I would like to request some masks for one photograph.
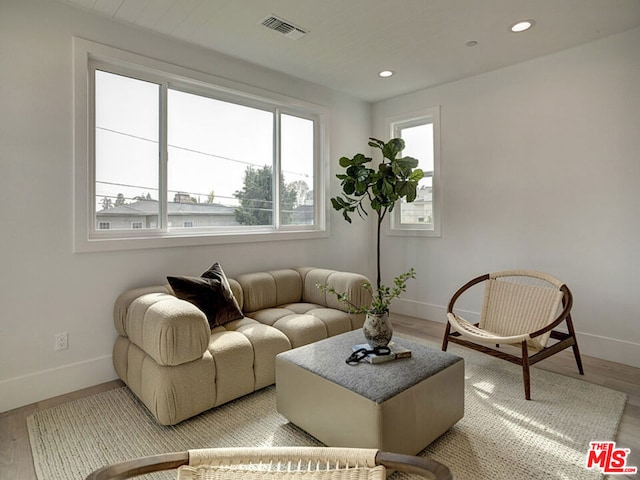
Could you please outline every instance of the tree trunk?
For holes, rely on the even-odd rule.
[[[378,210],[377,234],[377,280],[376,284],[377,292],[379,291],[381,284],[381,268],[380,264],[381,252],[380,246],[381,234],[381,224],[385,214]]]

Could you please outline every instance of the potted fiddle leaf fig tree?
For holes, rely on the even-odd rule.
[[[416,200],[418,183],[425,173],[418,168],[419,161],[411,157],[400,157],[401,153],[405,147],[405,142],[400,138],[394,138],[386,142],[370,137],[368,144],[372,148],[380,150],[382,158],[376,169],[371,167],[372,158],[360,153],[351,158],[345,157],[340,158],[339,163],[346,172],[335,175],[341,180],[342,194],[331,199],[332,206],[336,211],[341,211],[345,220],[352,224],[351,216],[354,212],[364,219],[368,214],[368,207],[375,213],[377,226],[377,275],[375,288],[367,282],[364,286],[372,295],[372,304],[368,307],[357,307],[350,302],[346,294],[338,292],[324,284],[318,286],[325,291],[334,294],[339,300],[348,304],[352,313],[367,313],[363,329],[366,340],[373,347],[386,346],[392,338],[392,328],[389,318],[389,310],[392,300],[406,291],[406,282],[416,276],[413,268],[393,279],[393,287],[381,285],[381,254],[380,241],[382,224],[387,214],[392,212],[397,202],[404,198],[408,203]]]

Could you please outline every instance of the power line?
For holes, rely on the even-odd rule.
[[[186,147],[179,146],[177,145],[167,144],[168,147],[188,152],[210,157],[241,164],[251,166],[261,167],[262,165],[234,158],[223,156]],[[144,141],[149,143],[158,144],[158,141],[144,137],[103,127],[96,126],[96,129]],[[281,172],[306,178],[310,178],[308,174],[285,170]]]
[[[102,184],[119,187],[123,187],[139,189],[147,189],[157,193],[158,189],[149,187],[111,182],[101,181],[96,181],[96,184]],[[208,197],[211,193],[205,193],[193,192],[185,190],[167,190],[168,194],[178,194],[182,193],[190,195],[190,197]],[[214,199],[220,199],[238,201],[239,199],[234,196],[217,195],[214,190]],[[117,195],[107,194],[101,194],[96,191],[96,197],[105,198],[117,198]],[[272,200],[248,199],[244,200],[272,202]],[[141,195],[137,195],[133,197],[125,197],[126,200],[132,200]]]
[[[186,194],[190,196],[190,198],[201,197],[207,197],[211,194],[200,193],[183,190],[168,190],[168,194]],[[269,199],[249,198],[243,198],[242,201],[248,203],[256,203],[260,202],[268,204],[272,204],[273,200]],[[102,182],[98,181],[95,183],[101,183],[116,186],[124,186],[126,187],[143,189],[148,187],[114,183],[115,182]],[[214,199],[230,200],[237,203],[241,200],[236,197],[232,197],[221,195],[216,195],[214,191]],[[96,192],[96,198],[105,199],[103,198],[117,199],[118,195],[108,194],[101,194]],[[135,196],[123,196],[125,200],[131,201],[134,200],[148,200],[142,195],[137,195]],[[200,205],[206,205],[206,203],[197,202]],[[151,198],[152,201],[158,201],[157,199]],[[237,205],[226,205],[231,206],[237,207]],[[176,204],[181,202],[172,202]]]
[[[138,185],[132,185],[128,184],[103,181],[96,180],[96,183],[107,185],[118,186],[133,188],[147,189],[148,190],[157,191],[158,189],[157,187],[153,187]]]

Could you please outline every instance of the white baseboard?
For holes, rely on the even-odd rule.
[[[583,354],[602,359],[631,366],[640,368],[640,344],[627,341],[584,333],[577,331],[578,344],[582,355]]]
[[[578,343],[581,354],[640,368],[640,344],[618,339],[609,338],[582,332],[577,330]],[[446,307],[408,300],[396,299],[393,304],[392,312],[396,313],[444,323],[446,322]],[[465,311],[460,313],[469,321],[474,323],[479,321],[479,313]]]
[[[111,354],[72,364],[62,366],[0,381],[0,412],[4,412],[46,399],[96,385],[116,379],[117,376],[113,367]]]

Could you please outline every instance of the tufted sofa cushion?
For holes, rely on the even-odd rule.
[[[209,343],[210,329],[204,313],[192,304],[186,301],[179,299],[168,293],[157,292],[155,293],[145,293],[132,299],[128,304],[127,310],[122,306],[128,299],[119,298],[116,304],[116,329],[119,335],[127,338],[144,351],[160,365],[167,366],[183,364],[200,358],[206,350]],[[120,314],[126,310],[126,315]]]
[[[340,302],[331,294],[326,294],[316,286],[319,283],[332,285],[337,291],[346,292],[353,303],[359,304],[371,301],[369,296],[362,288],[362,284],[367,281],[366,277],[347,272],[338,272],[333,270],[305,267],[294,269],[284,269],[238,275],[236,279],[243,293],[243,310],[247,316],[279,330],[285,334],[294,348],[361,327],[364,320],[364,315],[354,315],[347,312],[348,306]]]
[[[333,286],[337,292],[346,293],[351,303],[358,306],[371,304],[371,296],[369,292],[362,288],[362,285],[369,281],[366,277],[352,273],[324,269],[312,268],[297,269],[304,280],[303,301],[319,304],[330,308],[344,311],[348,311],[348,305],[338,301],[334,295],[324,292],[317,287],[318,283]]]
[[[249,273],[237,276],[236,279],[242,288],[243,296],[243,311],[248,312],[252,312],[288,303],[301,301],[302,295],[302,278],[296,270],[290,269],[283,269],[264,272]]]

